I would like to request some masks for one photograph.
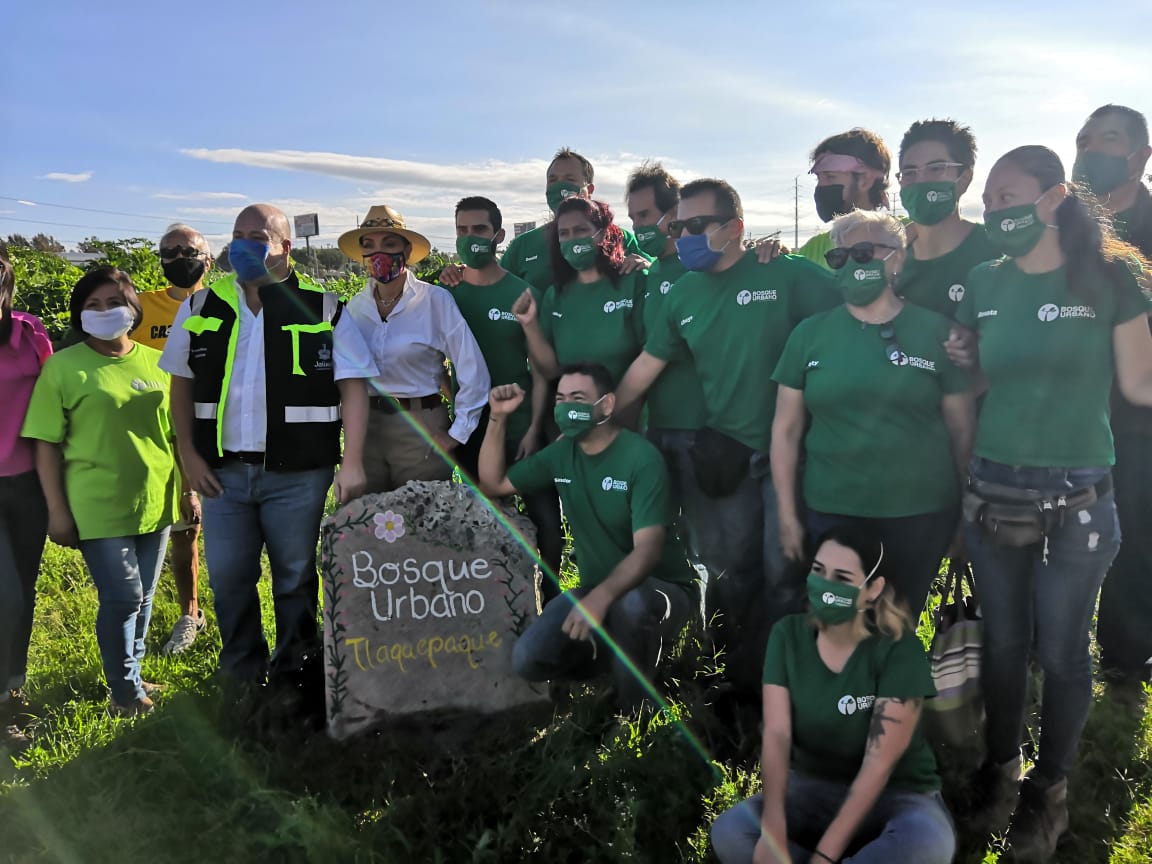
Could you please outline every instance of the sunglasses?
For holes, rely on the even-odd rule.
[[[189,258],[193,258],[201,256],[203,252],[195,247],[178,245],[176,246],[159,248],[159,258],[167,260],[173,260],[180,257]]]
[[[731,221],[727,218],[713,215],[710,216],[696,216],[681,220],[673,220],[668,223],[668,232],[671,237],[679,237],[685,229],[692,235],[701,235],[709,225]]]
[[[866,241],[847,247],[836,247],[825,253],[825,259],[829,267],[835,270],[842,269],[850,258],[860,265],[872,261],[875,257],[877,249],[895,250],[897,247],[885,244],[878,244]]]
[[[879,335],[881,339],[885,344],[885,354],[888,360],[895,365],[900,365],[901,360],[903,353],[899,344],[896,339],[894,327],[891,323],[880,326]]]

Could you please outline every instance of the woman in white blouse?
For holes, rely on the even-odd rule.
[[[411,480],[449,480],[453,470],[452,453],[458,445],[467,441],[477,425],[490,388],[489,375],[480,349],[450,294],[443,288],[418,280],[408,268],[429,255],[430,243],[422,234],[406,229],[403,216],[386,205],[373,206],[358,229],[344,233],[337,243],[346,256],[363,263],[370,274],[364,289],[350,300],[347,308],[371,350],[381,374],[369,381],[370,412],[364,459],[368,493],[396,489]],[[446,359],[452,361],[459,386],[454,401],[454,421],[441,394]]]

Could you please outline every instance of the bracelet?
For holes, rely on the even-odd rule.
[[[818,849],[813,852],[813,855],[818,857],[826,861],[830,864],[839,864],[838,859],[834,859],[829,856]]]
[[[190,491],[182,493],[182,497],[198,497],[198,493],[195,491]]]

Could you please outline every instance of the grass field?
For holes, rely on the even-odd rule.
[[[754,758],[747,753],[756,728],[735,729],[700,703],[701,688],[680,662],[671,716],[619,726],[589,692],[579,692],[547,722],[500,722],[474,727],[474,738],[444,751],[422,729],[394,730],[343,744],[301,729],[238,736],[224,713],[212,676],[218,640],[214,627],[181,659],[162,658],[158,653],[177,614],[172,580],[166,572],[158,591],[144,677],[171,685],[152,716],[135,721],[109,719],[94,635],[95,597],[78,553],[48,545],[41,578],[28,693],[45,707],[34,747],[17,764],[0,757],[0,861],[85,863],[110,861],[213,862],[645,862],[710,861],[706,831],[715,815],[759,786]],[[1073,831],[1061,851],[1061,862],[1152,862],[1152,714],[1113,699],[1100,687],[1072,789]],[[996,851],[965,851],[962,862],[996,861]]]

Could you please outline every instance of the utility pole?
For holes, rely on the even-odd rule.
[[[798,174],[794,180],[794,249],[799,248],[798,231],[798,224],[799,220],[798,213],[799,191]]]

